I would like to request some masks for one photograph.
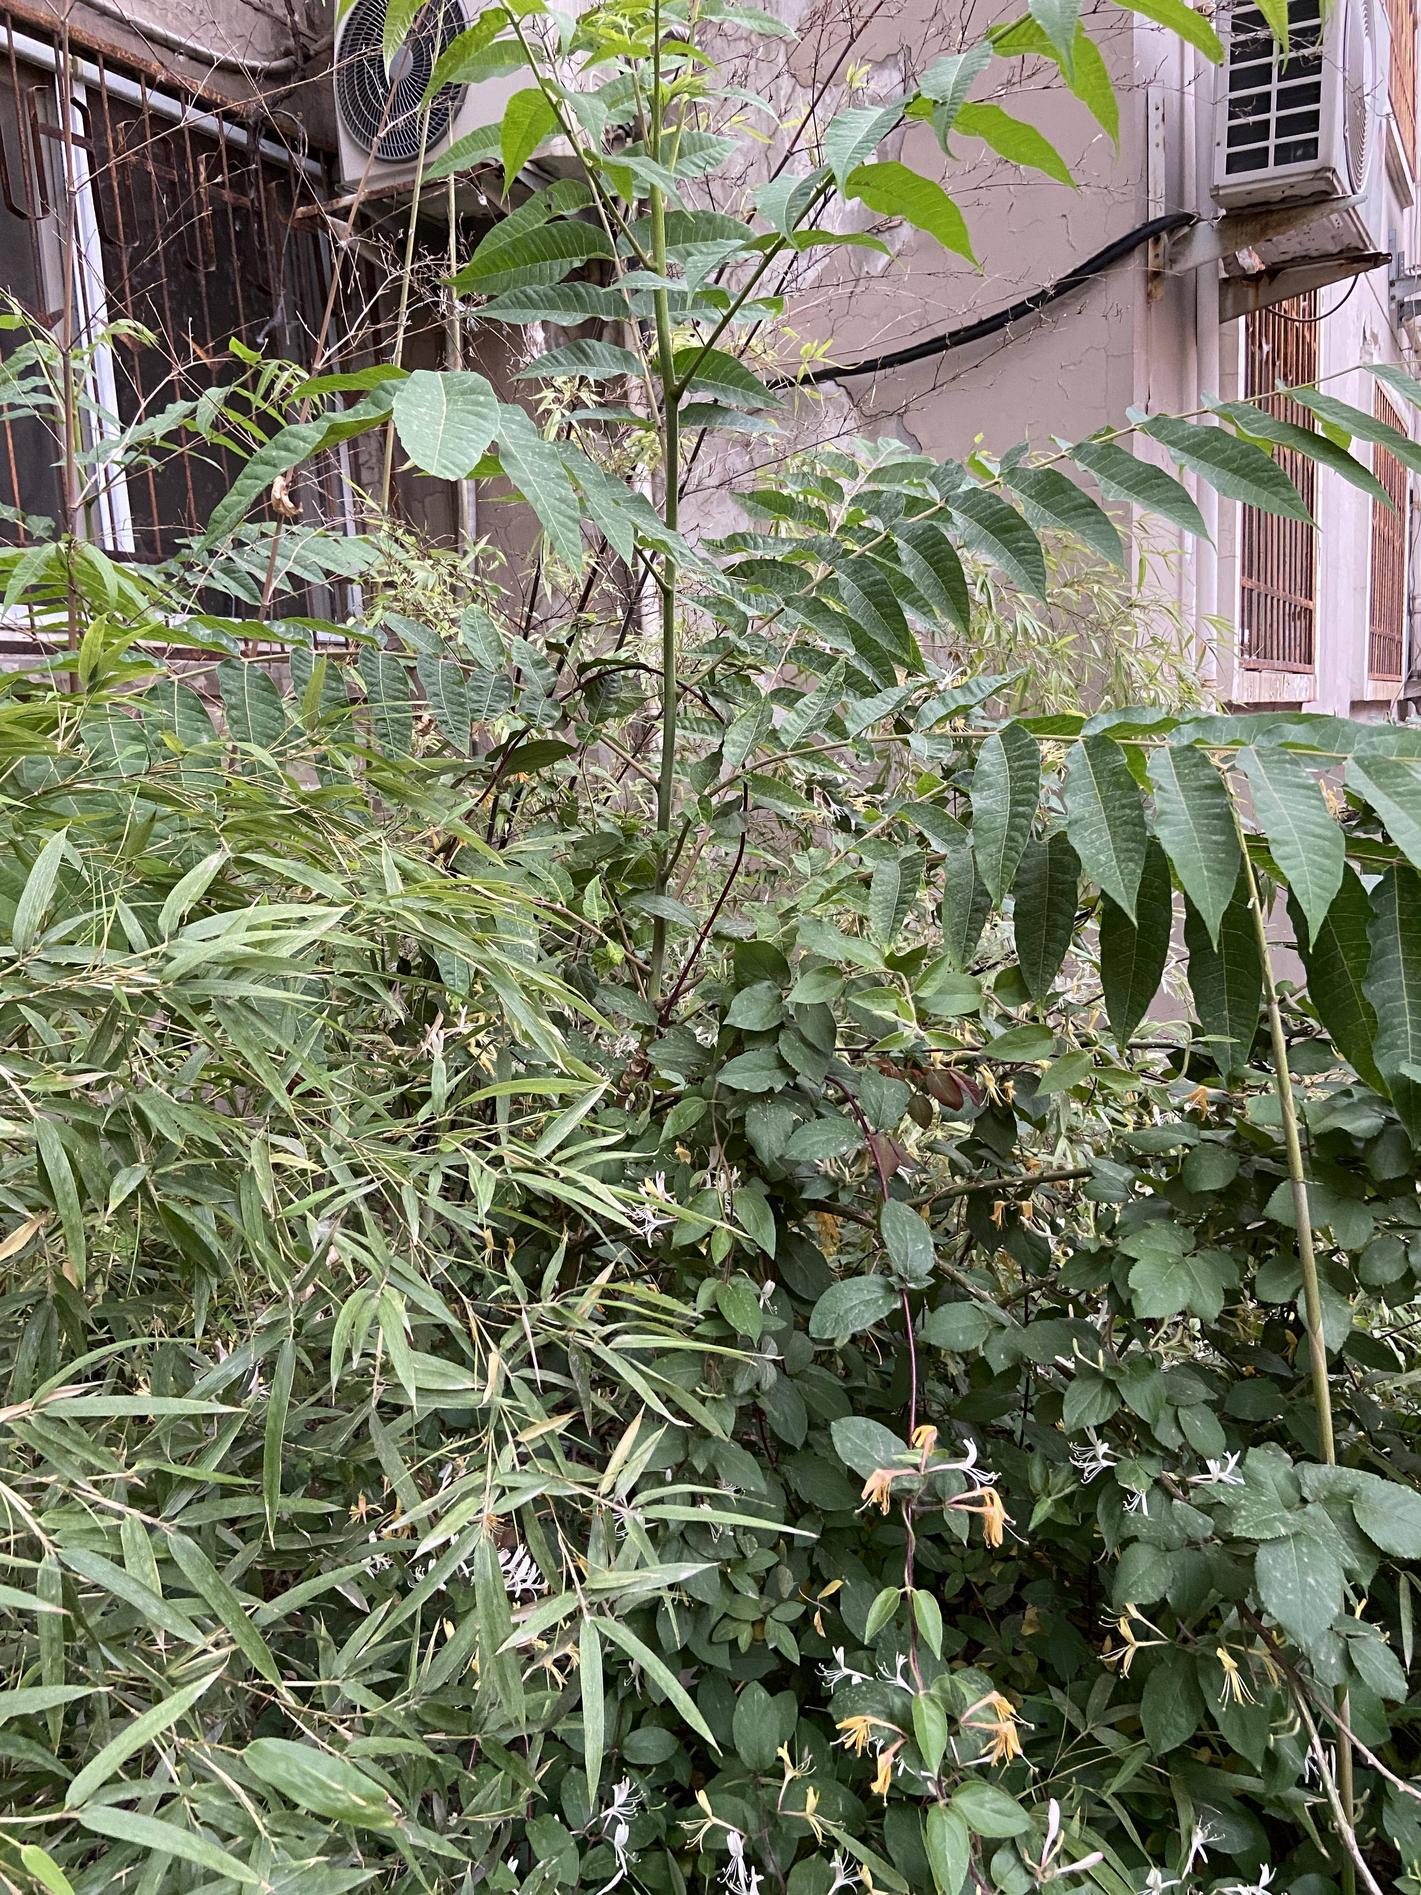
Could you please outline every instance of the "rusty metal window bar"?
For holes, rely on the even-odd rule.
[[[75,338],[91,341],[122,317],[154,332],[156,345],[131,334],[92,350],[84,396],[88,447],[177,398],[196,396],[234,373],[231,339],[271,355],[308,356],[326,304],[330,259],[321,225],[296,218],[302,200],[324,196],[322,167],[96,53],[76,51],[70,71],[68,136],[62,123],[58,50],[0,7],[0,281],[32,319],[58,333],[67,306]],[[113,552],[142,560],[165,557],[202,524],[240,464],[221,444],[200,442],[98,483],[82,525]],[[26,543],[36,535],[28,516],[62,517],[59,444],[38,417],[0,415],[0,544]],[[349,499],[341,465],[334,457],[304,477],[307,516],[348,525]],[[317,583],[288,598],[288,610],[330,612],[338,601]],[[0,360],[14,339],[0,332]]]
[[[1316,528],[1245,505],[1240,508],[1240,610],[1239,661],[1245,668],[1307,673],[1315,661],[1317,572]],[[1314,382],[1318,371],[1318,296],[1313,292],[1248,315],[1244,320],[1245,392],[1248,397],[1268,397],[1265,406],[1281,418],[1307,428],[1313,419],[1298,403],[1274,392],[1279,384],[1296,385]],[[1278,449],[1275,457],[1313,513],[1316,495],[1316,464],[1294,450]]]
[[[1375,681],[1400,683],[1403,673],[1407,575],[1408,472],[1396,455],[1379,443],[1373,447],[1373,473],[1393,501],[1390,510],[1374,499],[1372,506],[1368,654],[1368,676]],[[1375,418],[1404,433],[1406,429],[1398,413],[1380,389],[1375,396]]]
[[[1416,53],[1417,19],[1415,0],[1388,0],[1387,12],[1390,24],[1390,54],[1389,97],[1410,171],[1415,175],[1417,151],[1417,76]]]

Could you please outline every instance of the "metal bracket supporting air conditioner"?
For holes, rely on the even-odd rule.
[[[1390,253],[1372,252],[1321,261],[1283,265],[1246,276],[1226,277],[1220,284],[1220,323],[1226,323],[1292,298],[1378,269],[1390,261]]]
[[[1226,211],[1214,219],[1200,222],[1165,240],[1163,268],[1170,274],[1185,273],[1258,246],[1303,227],[1322,216],[1355,207],[1363,201],[1360,194],[1344,198],[1335,198],[1250,210]]]

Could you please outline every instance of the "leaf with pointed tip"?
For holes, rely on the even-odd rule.
[[[202,545],[210,545],[222,539],[238,526],[247,513],[267,491],[275,480],[300,465],[319,449],[326,436],[328,424],[324,419],[291,424],[279,430],[246,462],[233,485],[211,514],[202,537]]]
[[[491,384],[482,376],[473,372],[416,370],[397,388],[392,409],[393,422],[402,448],[416,466],[434,477],[447,480],[463,480],[472,472],[492,441],[498,425],[499,405]]]
[[[1331,1041],[1369,1086],[1385,1094],[1387,1087],[1375,1063],[1373,1049],[1377,1028],[1376,1014],[1365,991],[1372,953],[1369,932],[1372,910],[1365,888],[1353,869],[1345,864],[1339,890],[1309,945],[1300,914],[1293,925],[1307,976],[1308,998]]]
[[[557,129],[557,116],[552,103],[540,87],[532,86],[515,92],[505,105],[500,124],[500,152],[503,165],[505,195],[509,192],[528,161],[541,143]]]
[[[861,201],[879,215],[899,217],[938,240],[943,247],[976,263],[963,213],[941,185],[895,160],[883,160],[857,166],[842,184],[846,196]]]
[[[997,565],[1014,585],[1037,598],[1045,598],[1046,576],[1044,557],[1037,535],[1020,514],[997,495],[977,487],[953,493],[949,502],[952,518],[962,540],[976,551]]]
[[[628,349],[592,338],[580,338],[560,347],[547,351],[517,372],[515,379],[540,379],[575,376],[591,380],[599,380],[640,376],[641,370],[637,357]]]
[[[1046,135],[989,100],[975,100],[961,107],[954,129],[967,138],[978,138],[1011,165],[1021,165],[1025,171],[1043,171],[1058,184],[1074,185],[1069,166]]]
[[[1377,1028],[1373,1049],[1376,1066],[1388,1084],[1392,1099],[1414,1145],[1421,1145],[1421,1039],[1421,878],[1411,868],[1398,866],[1387,873],[1373,891],[1373,912],[1369,931],[1371,955],[1363,990],[1375,1013]]]
[[[959,972],[965,972],[971,961],[991,907],[991,897],[979,873],[972,849],[965,840],[944,850],[941,924],[944,954]]]
[[[885,949],[893,944],[906,921],[922,883],[924,858],[917,851],[909,850],[900,855],[880,861],[874,869],[869,888],[868,915],[870,934]]]
[[[1069,79],[1073,64],[1076,34],[1082,0],[1028,0],[1028,9],[1032,18],[1041,28],[1050,42],[1065,76]]]
[[[1075,850],[1064,832],[1057,830],[1045,839],[1027,843],[1014,886],[1013,930],[1017,958],[1028,988],[1038,1005],[1045,1006],[1069,946],[1077,910],[1080,866]]]
[[[1311,525],[1313,520],[1297,488],[1269,454],[1259,447],[1222,428],[1188,422],[1172,417],[1154,417],[1145,424],[1145,432],[1162,443],[1178,465],[1197,473],[1224,496],[1277,515]]]
[[[409,678],[405,666],[387,652],[366,648],[359,653],[357,667],[366,691],[366,706],[374,741],[382,752],[391,757],[409,756],[412,744],[413,720]]]
[[[1303,428],[1251,403],[1241,402],[1213,402],[1210,408],[1244,434],[1302,454],[1324,466],[1390,510],[1394,505],[1386,489],[1364,465],[1320,430]]]
[[[559,557],[577,572],[582,568],[584,550],[580,527],[581,514],[578,499],[557,446],[545,439],[525,412],[512,404],[501,404],[498,433],[500,466],[507,477],[529,502]]]
[[[1089,440],[1078,443],[1071,451],[1071,458],[1095,479],[1105,498],[1135,503],[1197,537],[1208,541],[1210,537],[1205,521],[1184,487],[1171,475],[1153,463],[1139,459],[1112,441]]]
[[[733,407],[753,410],[777,406],[777,399],[753,373],[737,358],[718,349],[695,346],[678,350],[673,359],[673,373],[690,390],[699,392],[703,397]]]
[[[1347,760],[1346,779],[1348,787],[1368,802],[1381,820],[1387,833],[1414,868],[1421,870],[1421,760],[1396,757],[1366,757],[1354,755]]]
[[[956,115],[966,101],[975,80],[991,62],[992,48],[983,40],[959,53],[940,56],[932,61],[919,78],[918,84],[921,95],[936,105],[932,123],[942,137],[949,130]]]
[[[1113,737],[1086,734],[1067,752],[1064,794],[1067,833],[1079,856],[1084,875],[1098,885],[1133,921],[1136,897],[1145,857],[1147,833],[1139,791],[1126,763],[1120,744]]]
[[[851,172],[876,149],[881,141],[902,119],[902,104],[893,104],[885,107],[855,107],[838,114],[827,127],[823,141],[823,156],[842,191]]]
[[[1255,1557],[1255,1579],[1264,1608],[1303,1651],[1310,1653],[1317,1649],[1343,1607],[1344,1571],[1336,1553],[1319,1537],[1304,1529],[1259,1544]]]
[[[471,716],[464,672],[458,662],[422,654],[416,661],[416,671],[428,705],[441,733],[458,756],[469,755]]]
[[[1222,917],[1216,946],[1192,903],[1186,903],[1184,938],[1189,959],[1188,976],[1200,1030],[1210,1040],[1209,1050],[1224,1077],[1232,1076],[1246,1061],[1257,1031],[1262,990],[1262,973],[1253,919],[1242,875],[1238,887]]]
[[[1152,838],[1148,842],[1132,920],[1108,895],[1103,897],[1099,925],[1099,946],[1102,990],[1107,1016],[1118,1045],[1125,1050],[1159,991],[1163,979],[1173,927],[1173,890],[1167,860],[1158,842]]]
[[[1217,943],[1221,918],[1235,892],[1242,863],[1231,795],[1220,773],[1206,752],[1192,745],[1164,745],[1154,751],[1148,770],[1156,802],[1156,831],[1168,855],[1178,881],[1203,922],[1211,942]]]
[[[1123,566],[1124,554],[1120,535],[1108,514],[1078,485],[1054,468],[1017,467],[1003,471],[1004,482],[1020,496],[1025,517],[1037,530],[1056,528],[1075,535],[1113,565]]]
[[[1221,63],[1224,55],[1221,42],[1207,19],[1187,0],[1116,0],[1120,5],[1163,26],[1201,52],[1214,64]],[[1286,0],[1282,0],[1282,6],[1286,15]],[[1286,39],[1286,16],[1283,35]]]
[[[1040,795],[1040,750],[1035,740],[1016,722],[995,731],[982,743],[970,791],[973,820],[973,849],[980,877],[993,899],[1000,901],[1011,886],[1027,842]]]
[[[959,555],[946,533],[932,521],[908,522],[896,529],[895,536],[905,573],[925,602],[961,632],[968,631],[970,622],[971,594]]]
[[[1267,838],[1272,856],[1298,902],[1307,923],[1309,937],[1315,937],[1342,881],[1345,847],[1341,826],[1330,811],[1317,780],[1300,755],[1277,746],[1245,749],[1239,761],[1252,790],[1256,820]]]

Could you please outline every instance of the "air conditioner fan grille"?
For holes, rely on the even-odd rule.
[[[428,105],[428,127],[422,126],[425,89],[438,56],[469,23],[460,0],[429,0],[413,24],[387,73],[382,46],[388,0],[355,0],[340,29],[335,66],[335,103],[347,135],[382,163],[410,163],[418,159],[422,141],[426,151],[434,152],[445,137],[466,88],[460,85],[444,86]]]

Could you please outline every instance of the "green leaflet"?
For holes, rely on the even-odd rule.
[[[978,872],[991,897],[999,902],[1010,887],[1025,848],[1040,796],[1040,753],[1036,740],[1015,722],[991,734],[981,746],[972,779],[973,849]]]
[[[1138,789],[1126,763],[1120,744],[1111,736],[1085,735],[1067,753],[1064,797],[1067,833],[1079,857],[1084,875],[1095,882],[1132,920],[1145,857],[1147,833]]]
[[[974,102],[963,106],[957,114],[955,129],[965,135],[980,138],[1000,156],[1021,167],[1039,170],[1060,183],[1072,185],[1074,181],[1064,159],[1047,138],[1034,126],[1010,114],[992,102]]]
[[[1311,523],[1311,515],[1294,485],[1272,457],[1259,447],[1221,428],[1187,422],[1170,417],[1155,417],[1145,424],[1145,432],[1161,442],[1179,465],[1200,474],[1224,496],[1303,523]]]
[[[402,448],[416,466],[439,479],[462,480],[471,474],[493,439],[498,426],[499,406],[492,386],[483,376],[469,372],[416,370],[397,388],[391,413]]]
[[[1224,779],[1207,753],[1193,745],[1159,746],[1150,757],[1149,774],[1156,801],[1156,832],[1167,853],[1178,881],[1202,920],[1211,941],[1217,944],[1220,921],[1237,887],[1241,866],[1237,828],[1232,799]]]
[[[1004,470],[1003,480],[1020,498],[1025,517],[1036,530],[1059,528],[1076,535],[1111,564],[1123,567],[1124,552],[1119,532],[1108,514],[1079,486],[1055,468],[1022,466]]]
[[[1371,960],[1362,986],[1374,1012],[1377,1024],[1374,1046],[1375,1064],[1414,1143],[1421,1142],[1421,878],[1409,866],[1389,870],[1372,893],[1373,911],[1370,928]]]
[[[255,662],[234,660],[219,665],[217,674],[229,730],[235,742],[267,750],[277,747],[287,727],[286,709],[269,672]]]
[[[1344,862],[1343,832],[1326,804],[1319,784],[1301,756],[1276,746],[1245,749],[1239,761],[1253,793],[1256,818],[1268,840],[1271,851],[1306,919],[1309,935],[1314,938],[1341,884]]]
[[[524,411],[511,403],[501,405],[498,436],[500,464],[505,474],[528,501],[559,557],[576,571],[581,571],[584,550],[580,526],[581,514],[577,497],[557,447],[545,439]]]
[[[1355,871],[1346,866],[1337,892],[1320,926],[1313,931],[1310,946],[1301,915],[1295,919],[1294,928],[1307,975],[1308,998],[1336,1048],[1376,1090],[1384,1092],[1387,1086],[1376,1066],[1373,1051],[1378,1019],[1366,990],[1372,951],[1369,931],[1372,918],[1371,902]]]
[[[975,854],[965,839],[961,843],[944,850],[941,922],[944,952],[953,966],[963,973],[969,967],[991,907],[991,896],[978,871]]]
[[[931,235],[945,248],[975,262],[968,229],[960,209],[939,184],[896,161],[882,160],[857,166],[844,182],[845,195],[858,199],[880,215],[900,217]]]
[[[1176,479],[1152,463],[1140,460],[1113,441],[1089,440],[1078,443],[1071,451],[1071,458],[1094,478],[1106,498],[1136,503],[1201,539],[1209,539],[1207,527],[1192,498]]]
[[[902,119],[902,106],[897,104],[884,107],[855,107],[841,112],[828,125],[823,138],[823,155],[841,189],[845,187],[849,175]]]
[[[998,566],[1012,583],[1026,593],[1044,600],[1046,590],[1046,570],[1039,538],[1024,518],[1001,497],[985,489],[971,487],[951,493],[949,507],[954,527],[964,543]]]
[[[1410,758],[1354,755],[1347,759],[1346,778],[1348,788],[1366,800],[1381,819],[1388,834],[1415,869],[1421,870],[1421,762]]]
[[[1016,955],[1028,987],[1037,1003],[1044,1007],[1071,942],[1077,911],[1080,865],[1075,849],[1064,832],[1057,830],[1043,841],[1028,842],[1014,884],[1013,926]]]
[[[1262,974],[1253,920],[1242,876],[1238,888],[1221,920],[1217,945],[1212,942],[1201,917],[1190,901],[1186,903],[1184,938],[1189,957],[1188,975],[1200,1029],[1210,1042],[1208,1050],[1226,1078],[1245,1064],[1257,1030],[1262,989]]]
[[[1168,865],[1160,845],[1151,837],[1147,848],[1139,884],[1134,921],[1107,896],[1103,897],[1099,927],[1101,979],[1107,1016],[1118,1044],[1125,1049],[1161,988],[1174,922],[1173,892]]]

